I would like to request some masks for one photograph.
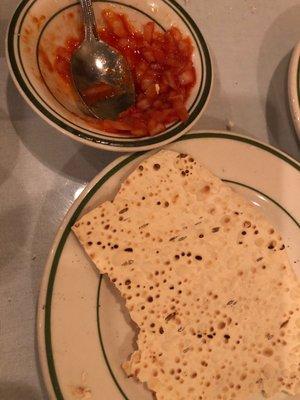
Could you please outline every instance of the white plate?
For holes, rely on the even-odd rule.
[[[134,332],[122,301],[113,288],[107,283],[106,278],[100,278],[80,247],[70,229],[80,215],[86,212],[105,200],[113,198],[119,187],[121,182],[148,153],[137,153],[116,160],[97,176],[93,180],[75,202],[66,216],[58,232],[48,259],[41,288],[38,310],[38,334],[40,358],[44,378],[51,399],[63,400],[84,399],[111,400],[151,400],[152,396],[143,386],[125,377],[120,365],[132,351]],[[245,196],[277,225],[285,240],[292,265],[300,273],[299,223],[300,219],[300,164],[276,149],[242,136],[220,132],[197,132],[183,137],[167,147],[182,152],[189,153]]]
[[[300,41],[294,48],[290,62],[288,80],[288,89],[290,108],[295,128],[297,133],[300,139]]]

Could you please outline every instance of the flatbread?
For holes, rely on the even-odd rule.
[[[275,228],[249,203],[190,156],[163,150],[144,160],[124,182],[114,200],[103,203],[80,219],[73,229],[80,242],[101,273],[105,273],[126,300],[126,306],[132,319],[139,328],[137,343],[138,348],[123,365],[127,374],[147,384],[159,400],[206,400],[247,399],[259,393],[270,396],[282,391],[292,394],[300,393],[300,285],[290,265],[282,238]]]

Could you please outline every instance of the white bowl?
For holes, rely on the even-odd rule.
[[[94,1],[93,4],[98,24],[101,20],[100,11],[104,8],[114,8],[119,12],[125,12],[136,27],[150,20],[155,21],[158,26],[165,30],[174,25],[180,28],[183,33],[191,37],[194,48],[193,60],[197,73],[197,79],[187,104],[189,112],[188,121],[176,123],[163,132],[155,136],[139,138],[120,136],[101,131],[92,127],[80,118],[81,112],[77,107],[75,97],[63,88],[57,77],[46,68],[45,57],[43,57],[43,49],[51,56],[50,46],[62,44],[69,37],[74,35],[78,29],[81,19],[79,4],[69,0],[24,0],[18,6],[9,25],[6,44],[7,58],[12,77],[21,94],[33,109],[50,124],[63,133],[76,140],[94,147],[116,151],[137,151],[146,150],[161,146],[174,140],[188,131],[200,116],[208,99],[212,82],[212,71],[210,55],[204,39],[198,27],[186,11],[173,0],[146,0]]]
[[[295,47],[292,54],[289,67],[288,84],[288,91],[290,108],[295,128],[297,133],[300,139],[300,41]]]

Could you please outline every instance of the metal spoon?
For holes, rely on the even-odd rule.
[[[112,119],[116,119],[119,114],[134,104],[135,98],[134,86],[132,76],[127,61],[118,51],[99,39],[96,27],[95,17],[92,6],[92,0],[79,0],[82,6],[85,34],[83,42],[74,52],[71,59],[71,71],[74,84],[81,98],[91,113],[97,118]]]

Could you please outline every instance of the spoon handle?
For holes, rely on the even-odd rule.
[[[93,40],[98,40],[98,36],[94,11],[93,12],[92,0],[80,0],[81,8],[82,6],[84,24],[85,32],[85,39],[90,41]]]

